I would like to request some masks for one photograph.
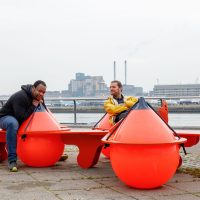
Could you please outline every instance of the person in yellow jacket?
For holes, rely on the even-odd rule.
[[[107,100],[104,103],[104,107],[105,111],[109,114],[109,121],[111,124],[115,124],[116,123],[126,115],[127,110],[135,104],[138,100],[138,99],[132,96],[123,96],[122,91],[122,85],[120,81],[116,80],[115,80],[111,82],[110,87],[110,92],[111,96],[109,96]]]

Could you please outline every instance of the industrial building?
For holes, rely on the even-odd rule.
[[[153,91],[151,92],[152,96],[157,96],[157,97],[161,96],[172,97],[177,97],[182,96],[180,97],[187,96],[200,96],[200,84],[175,84],[173,85],[154,85]]]
[[[69,94],[70,92],[71,96],[80,97],[102,96],[103,96],[108,93],[108,89],[103,78],[103,76],[87,76],[83,73],[76,73],[76,78],[71,80],[68,86]]]

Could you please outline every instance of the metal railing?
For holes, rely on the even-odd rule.
[[[45,100],[45,102],[50,102],[65,101],[69,101],[73,102],[73,108],[74,122],[75,126],[77,123],[77,102],[80,101],[104,101],[107,99],[105,98],[71,98],[55,97],[46,97]],[[158,104],[159,102],[159,100],[164,99],[168,100],[172,100],[189,99],[200,99],[200,96],[194,96],[172,97],[166,97],[162,96],[164,97],[143,97],[147,100],[158,100]],[[7,100],[5,97],[4,99],[0,99],[0,106],[3,106]]]
[[[77,102],[80,101],[104,101],[107,99],[105,98],[45,98],[46,103],[48,101],[53,101],[51,102],[56,101],[72,101],[73,103],[73,109],[74,123],[76,126],[77,122]]]

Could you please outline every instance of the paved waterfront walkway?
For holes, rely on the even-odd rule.
[[[127,200],[131,199],[148,200],[158,199],[163,200],[167,199],[171,200],[175,199],[186,200],[195,200],[200,199],[200,174],[198,170],[200,168],[200,143],[199,146],[189,149],[189,154],[185,157],[181,168],[171,180],[159,189],[149,190],[139,190],[127,187],[117,178],[113,172],[108,159],[101,157],[96,167],[86,170],[79,168],[76,162],[77,149],[73,146],[69,146],[65,149],[69,156],[68,160],[64,162],[58,162],[55,166],[47,168],[30,168],[19,162],[19,173],[10,173],[7,169],[7,162],[0,163],[0,200],[46,200],[76,200],[99,199]]]

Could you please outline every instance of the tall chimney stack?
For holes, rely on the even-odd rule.
[[[125,85],[127,85],[127,61],[125,59]]]
[[[114,60],[114,80],[116,80],[116,62]]]

